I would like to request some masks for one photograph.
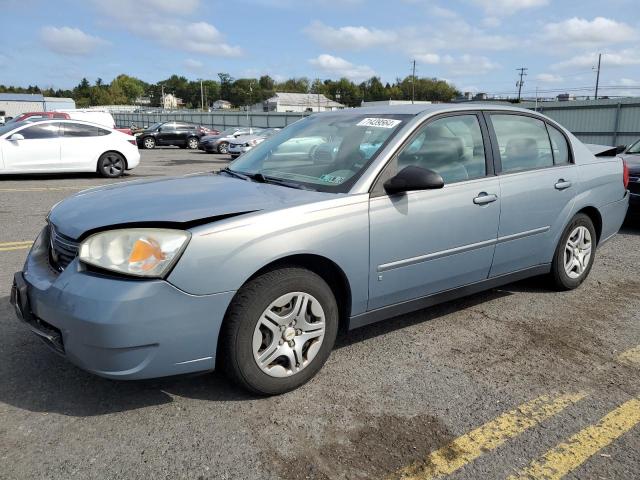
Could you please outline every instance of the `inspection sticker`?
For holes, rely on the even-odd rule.
[[[399,124],[401,120],[385,118],[365,118],[356,125],[361,126],[369,127],[388,128],[393,128]]]

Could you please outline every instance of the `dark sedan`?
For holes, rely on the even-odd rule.
[[[630,194],[629,210],[628,211],[629,216],[636,218],[640,218],[640,139],[631,145],[620,155],[626,163],[629,169],[629,182],[628,187]]]
[[[162,122],[152,125],[137,135],[137,143],[139,147],[147,149],[152,149],[158,146],[178,146],[182,148],[197,149],[201,137],[205,135],[207,131],[201,126],[185,122]]]

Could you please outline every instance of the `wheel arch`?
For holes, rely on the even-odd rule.
[[[128,168],[128,161],[126,155],[119,151],[118,150],[110,149],[111,150],[107,150],[100,154],[96,163],[96,170],[97,172],[99,167],[98,164],[100,160],[105,154],[110,153],[116,153],[120,155],[124,160],[125,164],[125,170],[129,169]]]
[[[596,231],[596,245],[600,244],[601,237],[603,225],[602,220],[602,216],[600,212],[596,207],[592,206],[586,206],[576,212],[577,215],[581,213],[587,215],[591,220],[593,224]]]
[[[328,284],[334,294],[339,310],[339,327],[342,331],[347,329],[351,311],[352,292],[349,280],[343,269],[332,260],[324,256],[316,254],[293,254],[272,261],[262,267],[250,276],[243,284],[243,286],[251,280],[264,273],[271,270],[287,267],[298,267],[307,269],[317,274]]]

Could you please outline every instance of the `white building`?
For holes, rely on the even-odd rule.
[[[223,109],[231,109],[232,105],[229,101],[220,99],[213,102],[212,107],[214,110]]]
[[[334,101],[321,94],[294,93],[278,92],[274,96],[261,103],[256,104],[251,107],[252,111],[275,112],[316,112],[338,110],[346,107],[342,104]]]
[[[0,116],[13,117],[17,116],[23,113],[32,112],[52,111],[62,109],[75,109],[75,103],[72,98],[45,97],[41,94],[28,94],[6,93],[0,93]]]
[[[172,110],[176,109],[184,104],[183,100],[170,93],[165,94],[162,100],[163,105],[162,105],[164,109]]]

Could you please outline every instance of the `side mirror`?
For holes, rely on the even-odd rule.
[[[626,145],[620,145],[616,147],[616,154],[619,154],[624,153],[627,147]]]
[[[15,133],[10,136],[9,140],[13,141],[24,140],[24,136],[22,134],[18,133]]]
[[[384,188],[387,193],[391,195],[404,192],[411,191],[434,189],[438,189],[444,187],[444,179],[435,171],[415,166],[407,166],[391,178],[384,183]]]

